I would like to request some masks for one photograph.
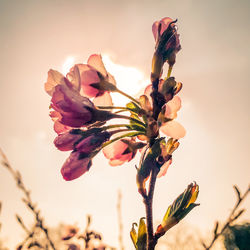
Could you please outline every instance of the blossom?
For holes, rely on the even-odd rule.
[[[168,17],[166,17],[158,21],[154,22],[153,27],[152,25],[152,30],[156,43],[156,50],[163,55],[163,62],[168,61],[169,65],[172,66],[175,62],[176,53],[181,49],[181,47],[179,37],[179,33],[178,35],[174,23],[177,22]]]
[[[58,116],[58,120],[61,124],[72,127],[79,127],[86,126],[93,123],[97,121],[106,121],[116,116],[110,112],[96,109],[95,105],[86,97],[83,96],[77,91],[74,88],[63,85],[57,85],[55,87],[51,101],[51,107],[57,112]]]
[[[88,171],[92,164],[91,158],[87,155],[84,153],[83,153],[76,151],[75,152],[73,151],[67,159],[63,165],[61,169],[61,173],[63,177],[66,181],[70,181],[80,177],[82,175],[86,172]]]
[[[79,177],[89,170],[91,164],[91,160],[95,153],[99,151],[102,144],[110,138],[111,134],[105,131],[98,132],[98,128],[87,131],[73,130],[60,135],[56,138],[54,142],[58,149],[63,150],[63,151],[68,150],[73,150],[69,157],[64,164],[61,170],[64,179],[69,181],[75,179]],[[90,131],[92,132],[90,135]]]
[[[131,138],[133,139],[122,139],[114,142],[107,146],[103,149],[104,156],[108,159],[109,159],[109,164],[112,166],[116,166],[121,165],[132,160],[134,157],[137,151],[137,149],[144,147],[146,144],[139,142],[135,142],[135,139]]]
[[[115,88],[116,83],[114,78],[111,74],[107,72],[103,63],[101,55],[94,54],[89,57],[87,64],[76,64],[75,67],[77,67],[79,71],[81,87],[83,95],[84,95],[90,98],[94,98],[93,102],[99,105],[112,105],[112,101],[111,97],[109,93],[111,91],[116,91],[116,86]],[[74,69],[73,67],[67,75],[67,79],[74,79]]]
[[[69,151],[74,149],[76,144],[82,139],[82,135],[80,133],[76,133],[77,129],[75,130],[73,130],[60,134],[55,138],[54,143],[54,144],[59,150],[64,151]]]

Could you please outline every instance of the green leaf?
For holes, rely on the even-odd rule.
[[[137,226],[137,223],[133,223],[132,226],[132,228],[130,232],[130,236],[135,248],[137,249],[137,244],[136,246],[137,240],[137,234],[135,229],[134,226]]]
[[[130,110],[138,114],[139,113],[141,109],[136,103],[132,102],[128,103],[127,103],[126,107]]]
[[[140,250],[146,250],[147,242],[147,230],[146,225],[144,220],[146,219],[143,216],[140,220],[139,224],[138,233],[138,237],[136,245],[137,245],[137,249]]]

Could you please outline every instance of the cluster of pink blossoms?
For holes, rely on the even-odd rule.
[[[175,81],[174,77],[161,78],[163,65],[166,61],[170,67],[174,64],[176,54],[180,49],[179,35],[175,31],[173,19],[165,18],[153,24],[153,32],[156,42],[156,49],[153,61],[151,78],[152,84],[146,87],[143,95],[136,99],[125,94],[116,87],[116,82],[113,76],[107,72],[102,61],[101,55],[94,54],[89,57],[87,64],[75,64],[66,76],[54,70],[48,71],[48,78],[45,84],[45,90],[51,97],[51,116],[54,123],[54,129],[58,135],[53,142],[60,151],[73,151],[63,165],[61,171],[64,180],[72,180],[79,177],[90,169],[93,157],[101,151],[108,160],[111,166],[117,166],[132,160],[139,151],[145,156],[153,141],[160,137],[160,132],[171,138],[167,141],[161,138],[157,153],[160,164],[160,170],[158,176],[164,175],[172,161],[172,154],[179,144],[178,140],[185,135],[185,129],[175,119],[181,107],[181,99],[176,94],[181,90],[182,84]],[[114,107],[110,92],[117,92],[130,98],[126,107]],[[143,173],[141,183],[145,184],[148,175]],[[112,119],[117,119],[117,123],[108,123]],[[127,122],[121,124],[123,120]],[[167,42],[163,43],[164,38]]]

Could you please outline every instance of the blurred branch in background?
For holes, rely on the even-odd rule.
[[[213,238],[210,244],[206,245],[203,241],[202,244],[202,246],[207,250],[211,249],[217,239],[222,235],[224,235],[226,229],[230,228],[230,227],[232,224],[234,222],[240,217],[245,210],[246,209],[238,209],[243,200],[246,198],[250,190],[250,185],[242,196],[241,193],[238,187],[235,184],[234,188],[237,195],[237,199],[238,199],[235,205],[226,222],[222,227],[220,231],[218,231],[219,227],[220,226],[218,221],[216,222],[215,227],[213,233]]]
[[[123,239],[123,231],[122,214],[121,207],[122,195],[120,190],[119,189],[118,194],[117,208],[118,218],[119,234],[118,238],[119,240],[120,249],[122,250],[126,249],[124,248]]]
[[[21,226],[27,234],[27,236],[22,243],[18,246],[17,250],[21,249],[29,242],[28,248],[31,248],[32,246],[36,246],[40,248],[43,248],[39,242],[33,241],[33,237],[36,232],[37,228],[43,231],[43,232],[46,237],[45,249],[48,249],[49,247],[54,250],[56,249],[54,244],[49,234],[48,229],[44,224],[44,219],[40,216],[40,211],[37,207],[37,206],[32,200],[30,195],[30,191],[26,188],[23,182],[22,177],[19,171],[13,169],[10,164],[6,156],[2,150],[0,147],[0,153],[2,157],[2,159],[1,163],[11,174],[15,180],[18,188],[23,192],[24,196],[22,200],[34,215],[35,220],[36,222],[30,231],[25,225],[22,219],[19,215],[16,215],[17,220]],[[31,240],[30,242],[28,241]]]
[[[57,250],[55,249],[79,250],[83,249],[88,250],[114,250],[114,248],[102,243],[102,238],[101,234],[96,232],[90,228],[92,220],[90,215],[87,216],[87,223],[85,228],[83,232],[79,232],[80,230],[77,226],[73,225],[69,225],[61,224],[56,228],[52,228],[48,229],[44,224],[44,219],[40,216],[40,211],[35,203],[31,199],[30,192],[25,186],[21,175],[19,171],[15,171],[11,166],[6,156],[0,148],[0,154],[2,158],[1,164],[8,169],[11,174],[15,180],[18,188],[24,193],[24,197],[22,200],[30,211],[34,214],[35,221],[34,225],[30,228],[26,226],[21,216],[16,214],[16,218],[19,224],[23,229],[25,231],[26,235],[25,239],[18,245],[17,250],[26,249],[44,249],[48,250],[50,249]],[[7,248],[4,248],[0,239],[0,250],[7,250]],[[0,201],[0,214],[1,212],[2,205]],[[84,244],[81,244],[83,239]],[[0,231],[1,229],[1,222],[0,224]],[[85,245],[82,248],[81,245]],[[79,243],[81,241],[80,245]]]

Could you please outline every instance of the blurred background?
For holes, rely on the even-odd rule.
[[[41,1],[21,0],[16,1],[0,0],[0,108],[1,114],[0,137],[0,146],[5,152],[14,168],[21,171],[25,183],[32,191],[33,200],[38,202],[47,225],[54,227],[61,222],[83,226],[86,222],[86,214],[92,214],[94,228],[103,234],[105,242],[118,247],[117,197],[119,189],[122,194],[121,210],[124,228],[124,243],[127,249],[132,249],[129,234],[132,222],[136,222],[145,214],[143,204],[135,183],[135,165],[139,158],[119,167],[110,167],[107,160],[100,154],[94,161],[93,166],[87,174],[72,182],[64,182],[59,170],[69,153],[58,152],[52,143],[56,135],[49,114],[50,97],[44,92],[44,84],[47,78],[47,71],[51,68],[66,73],[71,64],[85,62],[92,53],[101,53],[110,73],[114,74],[120,89],[135,94],[149,82],[152,55],[154,50],[154,41],[151,29],[153,22],[167,16],[178,19],[178,28],[182,49],[178,54],[172,75],[184,84],[180,94],[182,101],[182,108],[178,115],[178,119],[187,130],[187,134],[173,157],[173,162],[166,176],[158,180],[155,193],[154,206],[154,220],[161,220],[169,204],[194,180],[200,185],[199,206],[188,215],[184,223],[197,229],[204,236],[213,228],[215,219],[225,220],[236,201],[232,186],[236,183],[243,192],[249,184],[250,171],[249,167],[250,121],[249,111],[250,105],[249,65],[250,47],[249,21],[250,4],[249,0],[222,0],[218,1],[182,0],[128,0],[124,1],[104,0],[87,1],[83,0],[45,0]],[[20,201],[21,195],[8,171],[0,167],[0,200],[3,204],[0,220],[2,224],[1,237],[12,250],[25,234],[16,222],[15,216],[17,212],[22,215],[27,224],[31,223],[32,217]],[[249,198],[243,205],[247,210],[241,218],[242,222],[250,219]]]

